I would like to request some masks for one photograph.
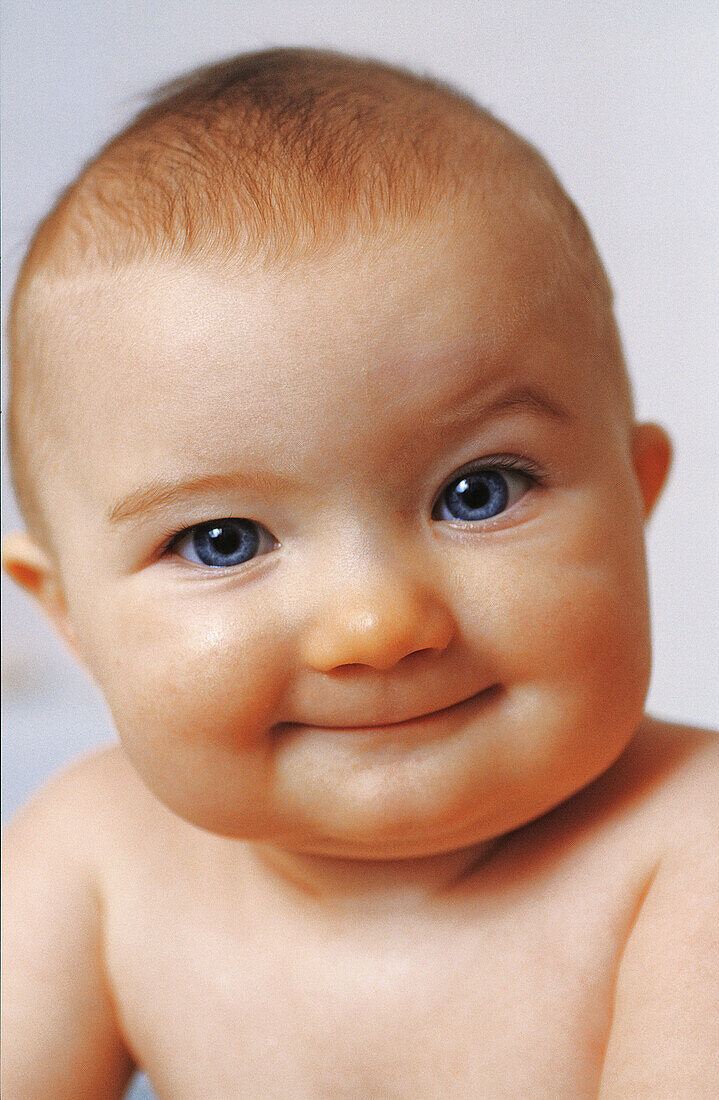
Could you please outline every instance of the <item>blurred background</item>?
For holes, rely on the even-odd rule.
[[[656,657],[648,707],[654,714],[702,725],[719,725],[716,625],[719,620],[719,501],[717,276],[719,272],[719,8],[715,1],[633,0],[413,0],[345,0],[94,0],[89,4],[60,0],[3,0],[2,77],[3,323],[16,271],[35,225],[86,159],[143,104],[143,93],[186,69],[242,51],[305,44],[376,56],[455,83],[525,135],[543,151],[586,216],[616,289],[617,311],[640,416],[667,426],[677,448],[673,474],[648,532]],[[5,821],[47,776],[80,753],[114,738],[101,697],[64,652],[28,600],[2,578],[4,729],[1,813]],[[19,523],[4,461],[2,519],[6,533]],[[152,1094],[140,1079],[131,1094],[138,1099]]]

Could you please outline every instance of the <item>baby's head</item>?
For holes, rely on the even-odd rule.
[[[5,565],[43,604],[104,691],[127,755],[152,791],[183,818],[214,831],[320,854],[373,858],[431,854],[483,841],[531,820],[592,780],[615,760],[638,726],[647,689],[650,651],[642,525],[665,479],[670,449],[660,428],[635,425],[607,281],[583,220],[537,152],[486,113],[449,89],[376,64],[301,49],[252,55],[208,69],[172,86],[84,170],[40,228],[21,273],[11,315],[12,397],[10,431],[16,484],[29,532],[6,541]]]

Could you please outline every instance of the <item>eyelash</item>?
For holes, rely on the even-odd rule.
[[[181,537],[187,534],[193,527],[199,525],[191,525],[180,528],[175,528],[161,536],[161,540],[157,552],[157,558],[161,558],[167,555],[173,551],[176,544],[180,541]]]
[[[445,482],[440,494],[455,480],[463,475],[482,470],[490,470],[515,471],[525,476],[533,485],[540,486],[546,484],[546,476],[539,466],[531,460],[523,456],[499,455],[481,460],[477,460],[453,472],[450,479]],[[161,558],[171,553],[175,547],[186,534],[200,524],[195,524],[174,529],[162,534],[156,557]]]
[[[444,483],[443,489],[453,481],[466,474],[483,470],[502,470],[515,471],[524,475],[536,485],[545,485],[547,478],[543,470],[533,461],[523,456],[499,455],[472,462],[452,473],[451,477]]]

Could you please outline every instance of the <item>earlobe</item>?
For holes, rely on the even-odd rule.
[[[82,662],[75,632],[70,622],[64,595],[55,564],[50,554],[45,550],[26,532],[16,532],[4,537],[2,544],[2,566],[8,575],[37,601],[76,658]]]
[[[672,447],[667,433],[658,425],[651,423],[634,425],[632,439],[632,462],[643,502],[645,519],[649,518],[666,481],[672,458]]]

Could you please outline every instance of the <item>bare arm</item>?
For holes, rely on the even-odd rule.
[[[100,901],[86,844],[90,832],[88,797],[78,798],[79,774],[56,780],[10,827],[3,848],[3,1001],[2,1088],[3,1100],[75,1100],[110,1100],[123,1095],[134,1069],[120,1032],[104,974]]]
[[[719,830],[711,830],[673,853],[662,863],[646,896],[627,943],[618,975],[613,1018],[598,1100],[625,1100],[629,1097],[697,1100],[701,1097],[719,1097]]]

